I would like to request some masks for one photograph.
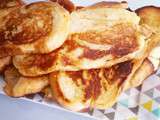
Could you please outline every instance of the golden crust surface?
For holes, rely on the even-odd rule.
[[[0,57],[10,55],[22,54],[27,53],[47,53],[61,46],[65,40],[68,34],[69,26],[69,13],[59,5],[57,3],[45,2],[35,2],[37,3],[32,3],[28,5],[16,8],[11,11],[5,16],[3,16],[3,19],[2,24],[0,27]]]
[[[25,77],[19,74],[19,72],[12,66],[8,67],[5,71],[5,76],[4,74],[5,78],[4,77],[6,84],[4,88],[5,93],[9,96],[15,97],[19,97],[40,92],[42,89],[48,85],[48,77],[47,75],[36,77]]]
[[[69,109],[73,110],[77,110],[84,109],[84,107],[88,106],[101,109],[104,109],[111,106],[115,103],[117,98],[121,92],[127,89],[137,85],[141,84],[143,80],[151,74],[152,74],[155,69],[154,68],[154,63],[150,63],[153,61],[144,60],[149,56],[149,54],[157,44],[159,41],[159,35],[155,34],[153,34],[147,41],[146,47],[145,48],[141,57],[133,60],[121,63],[115,65],[110,68],[104,68],[92,70],[86,70],[74,72],[75,71],[69,72],[64,72],[62,71],[58,72],[54,72],[50,74],[50,83],[53,91],[57,91],[53,93],[55,93],[55,97],[59,103]],[[144,73],[144,69],[147,69],[148,72]],[[72,94],[68,94],[70,93],[69,91],[72,91]],[[67,90],[68,87],[68,91]]]
[[[101,7],[114,8],[122,8],[127,9],[128,7],[128,3],[126,2],[113,2],[105,1],[101,1],[103,2],[99,2],[94,4],[90,6],[90,8]]]
[[[124,90],[126,90],[130,88],[136,87],[142,84],[143,81],[155,71],[154,68],[153,63],[147,59],[146,58],[140,67],[134,74],[131,79],[127,81],[129,83],[127,84],[126,85],[123,89]]]
[[[143,7],[141,8],[136,10],[136,12],[138,15],[138,17],[139,15],[141,19],[140,23],[142,24],[145,24],[149,26],[154,32],[160,32],[160,16],[159,11],[160,13],[160,7],[150,6],[145,6],[147,7]]]
[[[25,5],[23,4],[25,3],[20,0],[0,0],[0,9],[6,9],[14,7],[19,7],[17,6]]]
[[[128,89],[133,87],[137,87],[138,85],[142,84],[143,81],[155,71],[155,67],[153,61],[150,61],[147,57],[143,62],[138,60],[127,61],[122,63],[120,63],[109,68],[96,69],[76,71],[68,72],[70,71],[62,72],[63,71],[58,72],[54,72],[50,74],[50,83],[53,93],[54,97],[57,101],[59,103],[63,106],[74,111],[79,111],[84,109],[88,107],[101,109],[105,109],[112,106],[116,101],[121,92]]]
[[[139,17],[134,13],[126,10],[122,8],[110,8],[97,6],[93,8],[89,7],[75,11],[71,13],[71,28],[69,36],[64,44],[59,49],[48,54],[40,55],[41,54],[33,55],[20,55],[13,58],[14,65],[18,69],[20,73],[26,76],[35,76],[49,73],[54,71],[59,70],[75,71],[83,69],[89,69],[105,67],[109,67],[115,64],[129,60],[134,58],[138,56],[140,52],[144,49],[145,40],[145,36],[142,35],[139,28]],[[113,19],[110,18],[112,12],[112,16]]]
[[[134,61],[129,61],[121,63],[120,63],[109,68],[95,69],[78,71],[74,72],[54,72],[50,74],[50,84],[54,94],[55,99],[63,106],[69,109],[78,111],[86,108],[87,107],[91,107],[100,109],[104,109],[109,107],[113,105],[115,102],[122,89],[121,87],[122,87],[126,80],[130,79],[134,72],[137,68],[137,63],[134,63]]]

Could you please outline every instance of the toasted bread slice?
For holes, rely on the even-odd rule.
[[[28,53],[48,53],[56,49],[62,45],[66,39],[68,35],[69,28],[70,16],[68,12],[62,7],[59,4],[51,2],[35,2],[37,3],[32,3],[28,5],[20,7],[17,8],[8,13],[7,16],[3,16],[3,20],[0,26],[0,57],[11,55],[21,54]]]
[[[70,12],[74,11],[76,8],[74,4],[69,0],[50,0],[50,1],[59,3],[60,5],[64,7],[64,8]]]
[[[130,88],[136,87],[142,84],[143,81],[152,74],[158,70],[160,62],[160,58],[159,53],[160,53],[160,49],[159,45],[157,46],[152,50],[147,58],[143,63],[140,68],[136,71],[131,79],[127,81],[123,88],[123,90],[126,90]]]
[[[60,104],[69,109],[78,111],[85,108],[89,106],[95,108],[104,109],[109,107],[113,105],[115,102],[120,93],[124,90],[129,86],[129,88],[135,85],[140,83],[142,81],[154,71],[154,64],[158,64],[156,63],[152,64],[153,61],[144,60],[149,56],[149,54],[157,44],[159,41],[159,35],[155,34],[157,35],[152,35],[150,39],[147,42],[147,46],[143,52],[143,56],[137,59],[133,59],[133,60],[120,63],[109,68],[94,69],[88,70],[74,71],[70,72],[64,71],[54,72],[50,74],[50,84],[54,94],[54,96]],[[143,71],[141,71],[145,69],[149,71],[144,74]],[[134,84],[130,84],[130,81],[134,82],[134,81],[138,82]],[[142,73],[145,75],[141,75]]]
[[[87,83],[89,86],[89,80],[88,80],[89,74],[84,72],[85,71],[78,71],[76,72],[55,72],[51,74],[50,75],[50,83],[52,91],[54,96],[53,96],[58,102],[58,103],[67,108],[72,110],[77,111],[81,110],[90,106],[91,98],[89,94],[91,93],[85,94],[86,88]],[[83,75],[88,81],[84,80],[82,79]]]
[[[160,32],[160,13],[159,15],[160,11],[160,7],[148,6],[141,8],[136,10],[136,12],[141,19],[140,24],[144,25],[148,25],[154,32]]]
[[[139,64],[139,62],[135,61],[129,61],[122,63],[112,66],[111,68],[97,69],[69,72],[54,72],[50,74],[50,83],[54,96],[54,97],[60,104],[68,109],[75,111],[79,111],[88,107],[101,109],[105,109],[112,106],[116,101],[116,100],[120,93],[121,93],[123,84],[132,77]],[[151,65],[145,62],[143,63],[146,64],[142,66],[149,66],[145,68],[150,68],[150,66]],[[153,67],[152,64],[151,67]]]
[[[122,8],[109,8],[104,5],[97,6],[84,8],[78,10],[71,13],[71,21],[70,34],[68,38],[62,47],[56,51],[51,52],[50,54],[26,55],[18,55],[13,58],[13,62],[16,68],[18,69],[20,73],[26,76],[35,76],[43,74],[47,74],[51,72],[59,70],[72,71],[77,71],[83,69],[92,69],[104,67],[109,67],[115,64],[129,60],[140,56],[146,44],[145,37],[140,31],[139,22],[139,17],[134,13],[129,11]]]
[[[4,71],[5,67],[9,65],[11,62],[11,57],[10,56],[8,57],[0,58],[0,73]]]
[[[6,84],[4,88],[5,93],[9,96],[14,97],[19,97],[24,96],[30,94],[36,93],[41,91],[42,89],[48,85],[48,77],[47,75],[43,76],[35,77],[25,77],[19,74],[19,72],[12,66],[11,66],[7,68],[5,72],[5,79],[4,77]]]
[[[0,0],[0,9],[6,9],[16,7],[23,5],[24,5],[24,2],[21,0]]]
[[[158,42],[154,49],[151,52],[148,58],[148,62],[147,60],[141,67],[141,68],[138,69],[132,79],[130,79],[124,88],[125,91],[126,89],[139,86],[146,78],[157,70],[159,66],[160,54],[159,56],[160,49],[160,45],[159,47],[160,42]],[[160,21],[160,16],[159,14],[160,8],[152,6],[147,6],[142,8],[141,8],[137,10],[136,9],[136,13],[140,16],[141,19],[140,24],[146,26],[147,28],[152,30],[156,35],[157,33],[157,38],[160,31],[160,24],[159,19]],[[152,66],[154,67],[151,67]]]
[[[138,60],[135,60],[129,61],[115,65],[110,68],[106,68],[98,69],[69,72],[54,72],[50,74],[50,83],[54,96],[53,96],[57,101],[57,102],[68,109],[75,111],[79,111],[81,110],[89,107],[101,109],[105,109],[112,106],[116,101],[121,92],[128,89],[132,87],[135,87],[139,85],[149,76],[157,70],[159,62],[159,60],[151,60],[147,58],[142,62]]]
[[[126,87],[123,87],[123,90],[126,90],[130,88],[136,87],[142,84],[144,80],[156,71],[157,69],[157,65],[159,65],[159,60],[152,58],[152,62],[150,59],[146,59],[140,67],[135,73],[130,80],[126,81],[129,83],[124,86]],[[156,66],[154,66],[155,64]]]

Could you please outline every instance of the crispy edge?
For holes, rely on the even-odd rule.
[[[48,75],[41,76],[37,77],[27,77],[20,75],[20,74],[13,66],[9,66],[5,71],[5,75],[4,76],[6,77],[4,77],[6,84],[4,88],[5,93],[9,96],[14,97],[19,97],[24,96],[29,94],[33,94],[39,92],[45,87],[48,85]]]
[[[140,67],[134,74],[130,80],[129,80],[127,85],[122,89],[125,90],[135,87],[140,86],[138,85],[142,84],[143,81],[153,73],[154,73],[154,67],[152,63],[147,59],[146,58]]]
[[[6,67],[11,64],[11,57],[9,55],[8,57],[0,58],[0,65],[1,63],[0,68],[0,73],[3,73]]]
[[[160,7],[152,6],[146,6],[141,8],[140,8],[135,11],[140,18],[141,18],[140,23],[142,25],[146,25],[150,27],[150,29],[154,32],[158,32],[159,34],[160,30],[160,13],[159,15],[160,11]]]
[[[101,1],[103,2],[99,2],[94,4],[89,7],[91,8],[104,7],[111,8],[122,8],[127,9],[128,7],[128,3],[124,1],[122,2],[113,2]]]

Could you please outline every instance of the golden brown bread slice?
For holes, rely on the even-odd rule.
[[[151,61],[147,59],[146,58],[156,45],[159,41],[160,37],[156,34],[157,35],[153,34],[147,41],[147,46],[143,52],[143,56],[137,59],[133,59],[133,60],[120,63],[109,68],[94,69],[77,71],[65,71],[54,72],[50,74],[50,84],[53,91],[54,96],[59,103],[63,106],[69,109],[76,111],[78,111],[87,107],[91,107],[100,109],[104,109],[109,107],[113,105],[118,97],[122,91],[127,89],[140,83],[147,77],[155,71],[155,65],[158,66],[159,62],[154,63],[155,61],[153,60]],[[144,74],[142,70],[145,70],[149,71]],[[136,83],[133,82],[135,81]]]
[[[78,111],[84,109],[88,107],[101,109],[105,109],[112,106],[116,101],[117,98],[120,94],[123,89],[125,82],[129,80],[134,76],[136,80],[137,75],[141,75],[142,74],[145,68],[146,73],[141,76],[140,80],[143,80],[154,71],[154,68],[151,62],[147,59],[143,62],[143,63],[138,70],[139,71],[135,74],[134,74],[137,67],[135,66],[139,65],[139,61],[129,61],[115,65],[110,68],[87,70],[72,72],[55,72],[51,74],[50,75],[50,84],[54,95],[53,97],[63,106],[74,111]]]
[[[160,51],[160,47],[158,46],[156,46],[150,53],[146,60],[143,62],[141,66],[137,69],[132,77],[132,78],[127,81],[126,82],[124,86],[123,85],[123,90],[126,90],[130,88],[136,87],[142,84],[145,79],[158,70],[160,62],[160,57],[159,55]]]
[[[141,84],[144,80],[146,78],[151,74],[157,70],[159,66],[160,58],[159,56],[156,56],[159,54],[160,50],[159,46],[157,46],[160,42],[160,34],[158,33],[154,34],[152,34],[152,35],[149,39],[148,44],[145,51],[143,52],[143,56],[136,60],[137,65],[136,65],[138,69],[135,71],[135,75],[131,76],[133,77],[131,78],[125,82],[122,88],[123,88],[123,90],[129,89],[130,88],[135,87]],[[152,67],[148,65],[145,66],[145,62],[141,69],[139,68],[145,58],[146,56],[150,62],[151,64],[152,62],[153,69],[149,69],[150,68]],[[147,69],[148,69],[148,72],[144,72],[146,68]]]
[[[140,15],[141,21],[140,19],[140,24],[144,25],[148,25],[152,30],[154,32],[160,32],[160,13],[159,15],[160,11],[160,7],[150,6],[145,6],[147,7],[143,7],[141,8],[136,10],[136,12],[138,15],[139,17]]]
[[[146,59],[142,62],[141,60],[135,60],[129,61],[115,65],[110,68],[99,69],[93,70],[86,70],[74,72],[55,72],[50,74],[50,84],[54,95],[53,97],[63,106],[67,108],[72,110],[77,111],[84,109],[87,107],[91,107],[95,108],[104,109],[110,107],[115,103],[117,98],[121,92],[132,87],[135,87],[141,84],[142,84],[143,79],[144,80],[158,69],[159,60],[155,58],[150,53],[151,59],[150,57]]]
[[[147,6],[136,10],[136,12],[138,15],[139,17],[140,15],[141,21],[140,19],[140,24],[147,27],[147,28],[152,30],[152,31],[156,33],[160,33],[160,13],[159,15],[160,11],[160,7],[151,6]],[[154,50],[153,49],[151,55],[152,55],[157,58],[159,59],[160,58],[160,54],[156,54],[159,53],[160,45],[160,44],[159,42]]]
[[[10,56],[8,57],[0,58],[0,73],[4,71],[5,67],[9,65],[10,63],[11,65],[11,57]]]
[[[153,58],[149,58],[147,59],[146,59],[136,72],[134,74],[131,79],[127,81],[127,84],[123,87],[123,91],[124,91],[131,88],[136,87],[142,84],[145,79],[158,70],[158,66],[160,62],[158,59]]]
[[[48,85],[48,75],[41,76],[37,77],[25,77],[21,75],[20,74],[16,69],[15,67],[12,66],[8,67],[5,71],[5,76],[4,74],[5,78],[4,77],[6,84],[4,88],[5,93],[9,96],[14,97],[19,97],[24,96],[30,94],[36,93],[41,91],[42,89]]]
[[[0,0],[0,9],[6,9],[14,7],[18,7],[19,6],[24,5],[24,2],[21,0]]]
[[[139,24],[139,17],[133,12],[128,11],[123,8],[109,8],[105,5],[101,6],[96,5],[78,10],[71,13],[71,19],[70,34],[68,38],[61,48],[48,54],[26,55],[18,55],[13,58],[13,62],[15,66],[19,71],[22,74],[26,76],[35,76],[49,73],[58,70],[75,71],[83,69],[91,69],[105,67],[109,67],[115,64],[135,58],[141,55],[146,43],[145,40],[146,37],[142,34]]]
[[[0,57],[11,55],[21,54],[28,53],[48,53],[61,46],[66,39],[69,29],[70,16],[68,12],[62,7],[59,4],[51,2],[36,2],[25,6],[19,7],[11,11],[6,15],[0,15],[0,19],[4,19],[1,21],[0,30]]]
[[[145,28],[152,30],[156,35],[157,33],[157,38],[160,32],[160,24],[159,19],[160,21],[160,16],[159,11],[160,13],[160,8],[158,7],[151,6],[147,6],[136,10],[136,12],[140,17],[141,18],[140,23],[142,25],[147,27]],[[137,70],[135,74],[128,82],[129,83],[125,85],[124,90],[129,89],[127,88],[135,87],[141,84],[145,78],[147,78],[150,74],[151,72],[152,74],[152,69],[149,69],[149,65],[147,65],[143,64],[141,68]],[[151,52],[148,58],[153,64],[153,65],[155,69],[154,71],[158,69],[159,65],[160,55],[159,56],[160,50],[160,45],[159,47],[160,41],[159,39],[159,41],[155,47]]]

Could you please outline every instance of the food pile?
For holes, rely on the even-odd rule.
[[[75,6],[71,1],[65,0],[53,0],[46,2],[37,2],[28,4],[19,0],[3,0],[0,4],[0,70],[5,82],[4,90],[7,95],[13,97],[19,97],[31,94],[44,93],[46,98],[56,101],[61,105],[68,109],[75,111],[80,111],[87,108],[92,108],[105,109],[112,106],[116,101],[117,97],[124,91],[130,88],[140,85],[143,81],[157,70],[159,65],[160,39],[160,13],[159,15],[160,8],[151,6],[141,8],[135,11],[131,11],[128,7],[127,3],[109,2],[101,2],[87,7],[79,6]]]

